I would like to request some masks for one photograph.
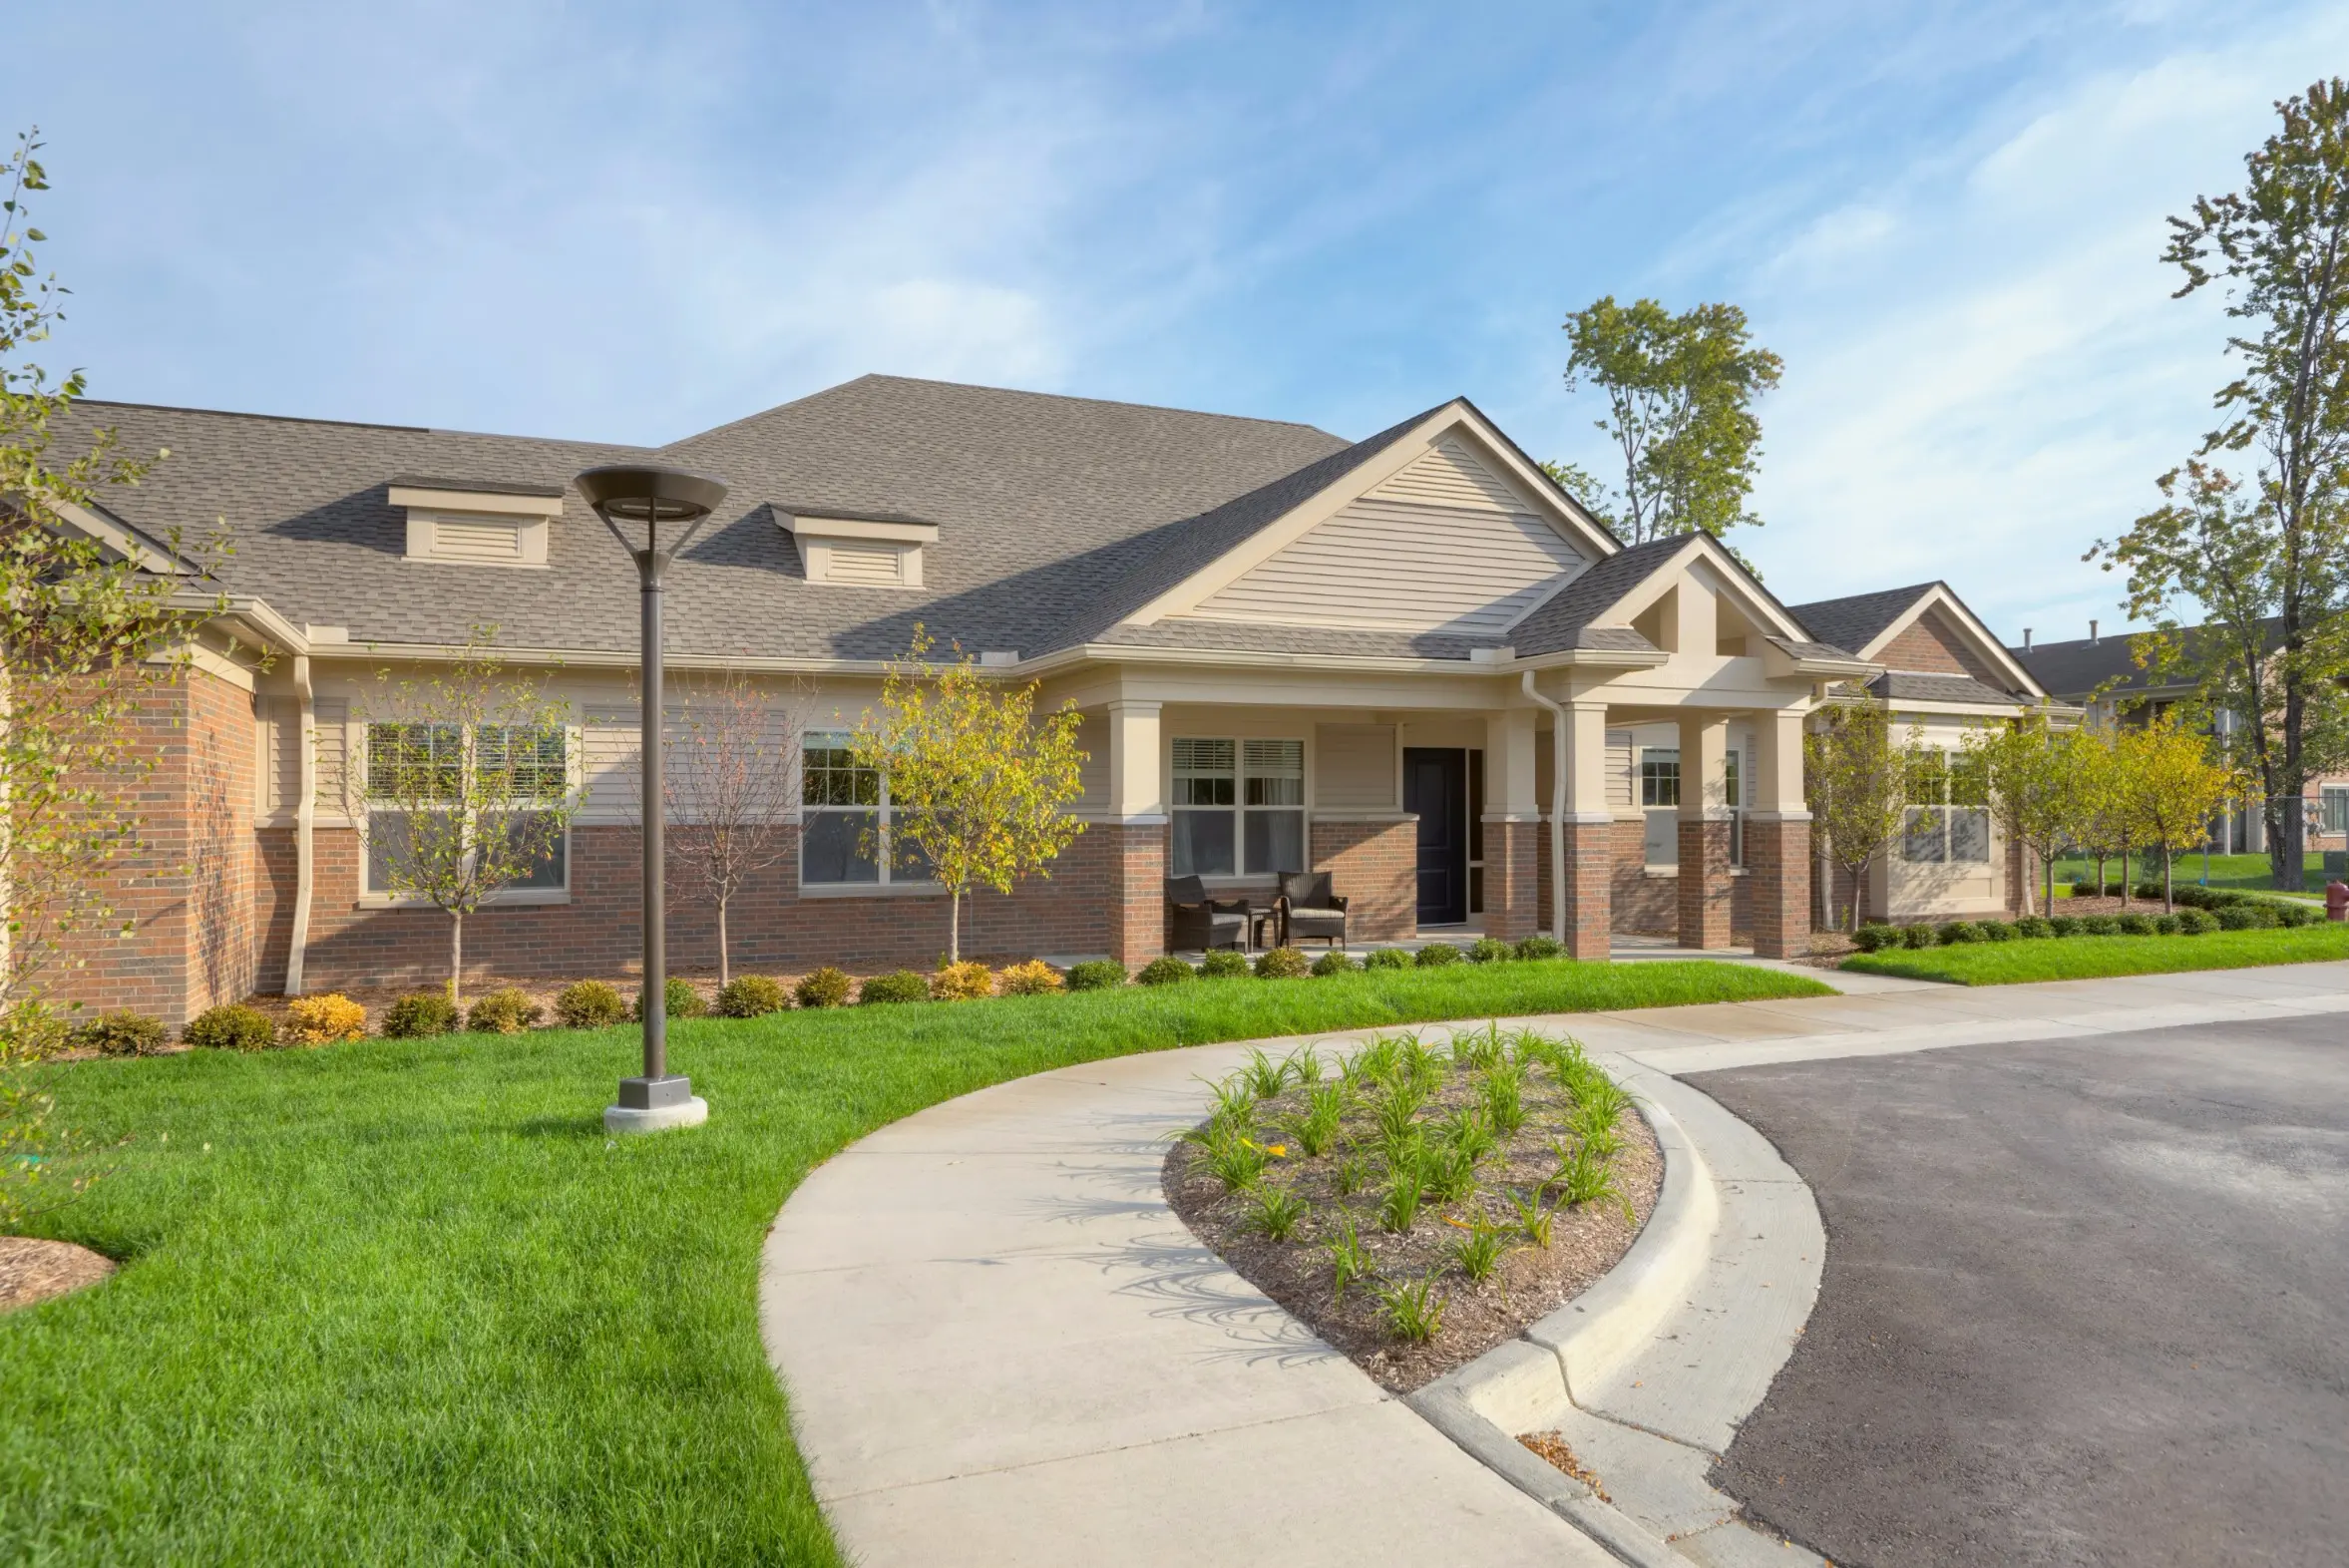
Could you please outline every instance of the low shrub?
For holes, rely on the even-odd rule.
[[[1914,924],[1898,928],[1901,945],[1905,948],[1915,950],[1928,948],[1937,945],[1938,935],[1933,927],[1922,924]]]
[[[275,1025],[267,1015],[254,1008],[240,1004],[223,1004],[206,1010],[188,1022],[183,1029],[183,1040],[193,1047],[249,1051],[265,1049],[276,1043],[277,1033]]]
[[[1325,953],[1315,960],[1311,968],[1311,975],[1321,977],[1358,972],[1362,967],[1342,951],[1333,950]]]
[[[457,1008],[443,992],[417,992],[398,998],[385,1010],[380,1031],[388,1038],[421,1038],[456,1032],[459,1022]]]
[[[1859,926],[1853,934],[1854,945],[1861,952],[1872,953],[1899,945],[1900,941],[1899,928],[1884,923],[1870,922]]]
[[[2152,917],[2150,921],[2153,934],[2163,936],[2173,936],[2179,933],[2178,917],[2174,914],[2164,914],[2156,917]]]
[[[628,1003],[614,987],[604,981],[590,980],[574,982],[564,987],[555,998],[555,1016],[562,1025],[575,1028],[597,1028],[619,1023],[628,1016]]]
[[[2151,901],[2160,901],[2164,897],[2162,885],[2159,881],[2148,880],[2137,885],[2134,891],[2135,898]]]
[[[2024,916],[2013,922],[2012,934],[2019,939],[2042,940],[2050,939],[2058,935],[2052,922],[2047,917],[2033,916]]]
[[[2110,915],[2092,915],[2080,918],[2080,928],[2083,934],[2095,936],[2111,936],[2120,934],[2120,922],[2118,917]]]
[[[1059,973],[1039,960],[1030,961],[1005,968],[998,976],[998,988],[1005,995],[1032,995],[1056,992],[1063,988],[1064,982]],[[1117,980],[1122,982],[1123,976],[1121,970]]]
[[[280,1031],[287,1042],[300,1045],[319,1045],[357,1039],[365,1036],[366,1015],[363,1005],[338,992],[293,997],[288,1003]]]
[[[2221,929],[2231,931],[2269,929],[2279,924],[2278,917],[2272,909],[2247,902],[2226,907],[2217,911],[2216,918]]]
[[[1509,961],[1515,956],[1511,944],[1487,935],[1478,939],[1468,948],[1466,956],[1469,962],[1476,964],[1484,964]]]
[[[2007,942],[2015,939],[2016,931],[2011,923],[1993,919],[1975,922],[1982,941],[1993,943]]]
[[[860,1004],[894,1004],[926,1001],[932,996],[928,978],[912,971],[901,971],[866,979],[859,989],[858,1000]]]
[[[706,1007],[698,991],[687,980],[670,977],[663,982],[664,1012],[668,1018],[692,1018],[704,1015]],[[643,997],[640,991],[632,1006],[631,1015],[634,1020],[641,1021],[643,1016]]]
[[[2054,916],[2048,922],[2051,936],[2058,938],[2068,938],[2082,933],[2082,922],[2080,918],[2069,916]]]
[[[1979,927],[1973,922],[1960,920],[1944,923],[1938,928],[1937,939],[1941,945],[1949,946],[1973,944],[1983,940]]]
[[[836,1007],[848,1003],[854,987],[853,980],[845,972],[827,965],[801,978],[794,987],[794,997],[802,1008]]]
[[[1135,983],[1147,985],[1158,985],[1187,981],[1197,978],[1198,972],[1179,958],[1168,955],[1152,961],[1133,977]]]
[[[1079,991],[1120,987],[1127,983],[1128,977],[1124,965],[1113,960],[1097,960],[1077,964],[1067,972],[1065,982],[1069,991]]]
[[[1281,947],[1269,950],[1258,957],[1255,966],[1255,974],[1261,979],[1285,979],[1302,978],[1311,972],[1311,962],[1302,950],[1292,947]]]
[[[507,986],[495,989],[480,997],[472,1006],[467,1016],[467,1027],[471,1032],[518,1034],[539,1023],[543,1016],[543,1008],[518,987]]]
[[[1522,940],[1515,946],[1515,958],[1520,961],[1535,961],[1556,959],[1563,955],[1565,949],[1555,938],[1545,935],[1536,935]]]
[[[2151,936],[2156,934],[2153,919],[2145,914],[2131,913],[2115,918],[2119,934],[2133,936]]]
[[[1435,968],[1460,962],[1463,956],[1460,949],[1450,944],[1432,943],[1419,950],[1415,959],[1416,968]]]
[[[2178,912],[2175,918],[2177,933],[2186,936],[2195,936],[2208,934],[2219,929],[2218,917],[2201,908],[2186,908]]]
[[[1218,979],[1245,977],[1253,973],[1250,961],[1245,954],[1233,949],[1211,949],[1204,954],[1198,973],[1205,978]]]
[[[964,961],[943,966],[930,976],[928,983],[930,998],[945,1001],[979,999],[992,995],[994,990],[994,976],[989,967],[977,961]]]
[[[1412,958],[1408,951],[1397,948],[1385,948],[1372,951],[1364,960],[1366,970],[1400,970],[1412,967]]]
[[[2311,905],[2279,902],[2268,906],[2275,911],[2278,925],[2288,929],[2300,928],[2321,923],[2324,917],[2320,909]]]
[[[71,1029],[67,1037],[69,1045],[113,1056],[153,1055],[162,1051],[169,1039],[169,1030],[162,1021],[128,1010],[118,1010],[102,1014]]]
[[[788,1009],[790,997],[780,982],[771,977],[753,974],[733,977],[718,992],[716,1010],[719,1016],[731,1018],[753,1018]]]

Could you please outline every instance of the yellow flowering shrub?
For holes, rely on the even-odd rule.
[[[289,1001],[282,1027],[285,1038],[293,1044],[317,1045],[361,1038],[365,1033],[366,1016],[364,1007],[340,992],[295,997]]]
[[[1063,988],[1064,982],[1059,973],[1038,959],[1003,969],[997,980],[999,991],[1007,995],[1030,995],[1057,992]]]
[[[944,966],[930,977],[930,989],[934,999],[946,1001],[988,997],[994,992],[994,977],[992,971],[984,964],[973,960]]]

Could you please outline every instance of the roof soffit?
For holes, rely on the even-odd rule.
[[[1186,614],[1429,453],[1447,436],[1459,435],[1470,442],[1474,455],[1506,474],[1537,516],[1594,564],[1623,548],[1581,512],[1540,471],[1529,469],[1521,455],[1464,399],[1455,399],[1432,412],[1411,431],[1129,615],[1122,623],[1149,626],[1169,616]]]

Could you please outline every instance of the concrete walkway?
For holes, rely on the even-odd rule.
[[[1201,1116],[1203,1085],[1246,1056],[1246,1044],[1152,1054],[1038,1075],[939,1105],[870,1136],[809,1176],[780,1214],[765,1255],[761,1323],[818,1495],[844,1547],[869,1568],[906,1564],[1191,1563],[1204,1554],[1275,1550],[1285,1563],[1391,1561],[1576,1564],[1616,1561],[1557,1514],[1473,1459],[1222,1265],[1171,1215],[1158,1190],[1167,1134]],[[1833,977],[1851,995],[1539,1018],[1652,1074],[1988,1041],[2085,1036],[2176,1023],[2349,1011],[2349,964],[1977,989]],[[1669,1326],[1646,1351],[1663,1390],[1688,1389],[1708,1359]],[[1685,1448],[1718,1451],[1744,1411],[1716,1401],[1662,1425]],[[1712,1510],[1683,1462],[1684,1484],[1657,1491],[1652,1523],[1701,1525]],[[1705,1334],[1719,1345],[1749,1318],[1776,1366],[1795,1320],[1714,1312]],[[1608,1413],[1638,1422],[1647,1376],[1636,1362],[1609,1376]],[[1740,1376],[1732,1403],[1750,1407],[1768,1377]],[[1686,1120],[1695,1092],[1674,1084],[1673,1109]],[[1742,1222],[1763,1211],[1740,1200],[1724,1208]]]

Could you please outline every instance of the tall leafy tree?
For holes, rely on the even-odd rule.
[[[1744,310],[1726,303],[1700,304],[1676,316],[1652,298],[1625,307],[1608,295],[1568,317],[1564,327],[1571,341],[1566,381],[1571,392],[1587,381],[1605,397],[1609,414],[1594,424],[1613,441],[1622,459],[1622,488],[1612,493],[1575,469],[1552,468],[1553,476],[1629,544],[1696,530],[1719,536],[1736,525],[1761,526],[1747,504],[1760,459],[1761,426],[1754,404],[1778,383],[1783,364],[1777,355],[1753,344]]]
[[[2245,159],[2247,178],[2241,191],[2196,199],[2188,215],[2173,218],[2165,257],[2185,275],[2179,297],[2213,286],[2224,290],[2238,374],[2214,395],[2220,419],[2188,462],[2160,479],[2163,504],[2089,553],[2127,575],[2129,610],[2156,624],[2135,650],[2143,663],[2193,681],[2199,718],[2229,711],[2227,763],[2242,767],[2263,799],[2272,877],[2279,889],[2302,886],[2305,821],[2300,799],[2311,776],[2349,764],[2349,714],[2335,679],[2349,669],[2349,88],[2337,77],[2277,105],[2281,127]],[[2182,624],[2198,605],[2201,629],[2187,636]]]
[[[1854,891],[1849,913],[1849,928],[1856,930],[1865,911],[1869,871],[1902,829],[1908,806],[1908,771],[1921,750],[1913,731],[1904,737],[1894,731],[1889,710],[1863,696],[1833,703],[1824,710],[1821,725],[1805,735],[1805,793],[1821,854],[1850,880]],[[1826,894],[1828,923],[1833,925],[1832,884]]]
[[[2008,722],[1985,725],[1961,737],[1962,752],[1976,761],[1986,782],[1989,807],[2006,841],[2022,845],[2037,863],[2049,907],[2053,904],[2053,863],[2068,845],[2075,814],[2075,783],[2070,765],[2073,753],[2051,726],[2045,710],[2033,709]],[[2019,911],[2025,915],[2035,914],[2030,881],[2020,890]]]
[[[863,717],[849,744],[858,766],[887,776],[893,854],[915,849],[950,896],[949,963],[960,963],[960,904],[975,884],[1006,893],[1025,875],[1049,876],[1049,863],[1083,831],[1083,824],[1062,810],[1081,794],[1078,713],[1071,707],[1037,716],[1035,683],[1013,686],[986,677],[958,650],[946,660],[933,660],[934,638],[917,623],[907,657],[891,666],[878,707]]]
[[[2205,838],[2212,815],[2237,786],[2234,773],[2213,758],[2213,740],[2178,722],[2174,713],[2161,715],[2149,724],[2121,729],[2114,737],[2118,776],[2137,837],[2155,843],[2161,854],[2164,910],[2173,909],[2173,864],[2176,854]]]

